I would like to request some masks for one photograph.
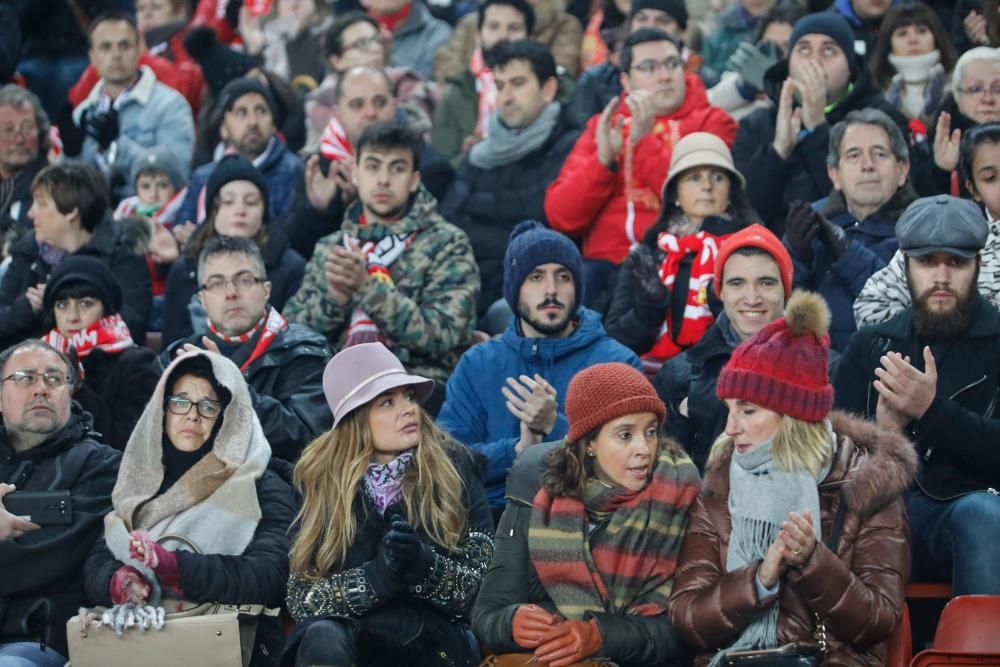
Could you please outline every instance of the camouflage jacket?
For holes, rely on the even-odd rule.
[[[282,314],[290,321],[304,324],[326,335],[336,352],[342,348],[354,306],[363,310],[394,343],[393,351],[410,371],[444,382],[454,368],[474,329],[475,307],[480,285],[478,269],[469,240],[465,233],[438,215],[434,197],[421,185],[406,215],[390,226],[379,224],[359,225],[360,203],[356,201],[348,210],[341,229],[320,240],[307,266],[301,287],[286,305]],[[339,305],[328,292],[324,267],[326,256],[335,247],[343,247],[343,236],[348,234],[362,241],[380,241],[386,234],[416,232],[412,244],[388,267],[395,287],[370,277],[345,306]]]

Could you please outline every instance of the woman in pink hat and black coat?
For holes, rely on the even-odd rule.
[[[407,373],[394,354],[380,343],[364,343],[344,349],[327,364],[322,384],[334,418],[333,428],[313,441],[302,454],[295,468],[294,482],[303,502],[295,522],[286,605],[298,624],[286,647],[281,665],[350,665],[478,666],[480,653],[466,620],[493,553],[492,519],[479,469],[468,450],[443,433],[420,405],[433,391],[434,381]]]
[[[901,620],[910,559],[907,522],[901,494],[912,482],[917,464],[914,447],[901,435],[844,413],[832,412],[833,390],[828,377],[830,311],[819,295],[795,291],[788,302],[784,317],[772,322],[736,349],[718,377],[717,394],[730,410],[724,433],[715,441],[706,466],[703,489],[693,509],[678,564],[669,610],[670,621],[683,638],[701,651],[695,665],[738,665],[734,652],[786,647],[811,661],[797,664],[868,666],[885,664],[887,640]]]

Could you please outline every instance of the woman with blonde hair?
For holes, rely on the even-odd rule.
[[[819,295],[796,291],[789,300],[784,317],[772,322],[736,349],[718,379],[717,394],[730,409],[726,429],[713,446],[705,472],[703,492],[694,507],[680,555],[670,606],[670,620],[682,637],[702,651],[695,664],[734,665],[763,650],[776,649],[800,656],[795,664],[882,665],[886,658],[886,641],[901,619],[910,560],[907,521],[901,495],[913,480],[917,463],[914,449],[904,437],[843,413],[832,412],[833,390],[828,377],[830,311]]]
[[[480,654],[465,621],[493,553],[492,519],[479,471],[468,450],[440,431],[420,405],[432,392],[434,381],[407,373],[396,356],[380,343],[366,343],[343,349],[328,364],[322,381],[334,419],[334,427],[305,448],[295,468],[294,481],[303,503],[295,522],[287,598],[288,608],[298,624],[285,649],[282,665],[478,665]]]

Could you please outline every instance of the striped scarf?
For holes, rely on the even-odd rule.
[[[244,344],[253,339],[260,332],[259,336],[247,359],[241,363],[240,370],[244,371],[258,358],[263,355],[288,324],[286,320],[275,308],[271,307],[251,330],[239,335],[231,336],[221,333],[209,318],[208,327],[210,333],[225,343],[235,343]],[[237,363],[234,359],[230,359]]]
[[[41,339],[61,352],[66,353],[73,350],[79,363],[78,369],[81,379],[85,378],[82,360],[88,357],[93,350],[98,349],[110,354],[117,354],[135,345],[127,325],[118,313],[100,319],[68,338],[63,336],[57,329],[53,329]]]
[[[528,534],[530,558],[546,591],[566,619],[581,619],[589,612],[651,616],[665,612],[690,508],[699,493],[700,482],[696,468],[684,455],[668,447],[661,447],[651,479],[644,489],[636,493],[592,479],[588,484],[583,501],[566,497],[552,497],[543,486],[534,499]],[[603,529],[589,534],[589,524],[604,525]]]

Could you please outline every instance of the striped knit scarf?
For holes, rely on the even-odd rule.
[[[475,79],[475,86],[478,98],[477,107],[477,120],[476,129],[479,136],[486,137],[488,132],[488,122],[490,115],[495,112],[497,103],[497,89],[492,71],[486,64],[481,48],[477,47],[470,56],[469,70]]]
[[[685,456],[662,446],[649,483],[640,491],[634,492],[593,480],[587,486],[583,501],[566,497],[552,497],[543,486],[534,499],[528,534],[530,558],[546,591],[566,619],[582,619],[589,612],[651,616],[665,612],[690,507],[698,495],[700,483],[696,468]],[[604,529],[590,534],[588,525],[603,522]]]
[[[360,246],[366,257],[367,272],[371,278],[381,281],[390,287],[396,287],[388,267],[403,253],[413,240],[415,233],[391,234],[376,242],[367,242]],[[363,343],[380,342],[391,348],[395,345],[362,308],[354,307],[343,347],[344,348]],[[351,239],[344,235],[344,246],[350,250]]]
[[[100,319],[68,338],[64,337],[57,329],[53,329],[41,339],[61,352],[66,353],[71,349],[75,351],[77,359],[82,362],[93,350],[98,349],[111,354],[116,354],[135,345],[127,325],[118,313]],[[81,362],[79,366],[81,380],[84,376],[84,370]]]

